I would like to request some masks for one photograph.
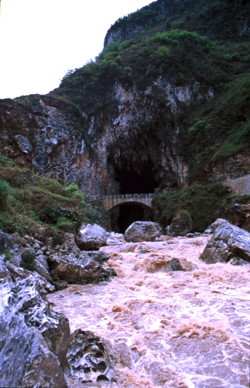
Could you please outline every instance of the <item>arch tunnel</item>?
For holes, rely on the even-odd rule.
[[[153,221],[153,212],[151,207],[147,205],[137,202],[125,202],[117,205],[113,207],[109,210],[111,226],[112,230],[118,233],[123,233],[127,229],[129,225],[136,221]]]
[[[120,166],[113,166],[114,177],[119,186],[119,195],[128,194],[132,195],[153,193],[158,185],[155,178],[155,169],[154,164],[150,161],[139,162],[136,166],[130,166],[126,163],[121,163]],[[151,207],[151,203],[145,202],[141,203],[137,200],[126,202],[118,204],[109,210],[111,222],[111,229],[116,232],[123,233],[132,222],[139,221],[153,221],[153,212]]]

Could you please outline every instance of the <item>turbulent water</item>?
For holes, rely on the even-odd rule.
[[[65,289],[49,296],[49,300],[56,311],[64,313],[69,319],[72,332],[77,329],[88,330],[109,341],[115,350],[117,364],[116,368],[115,383],[90,385],[93,386],[123,387],[216,388],[238,388],[249,387],[250,325],[249,312],[250,290],[249,286],[250,272],[250,265],[242,266],[235,266],[228,264],[205,264],[199,258],[209,238],[202,236],[194,238],[171,238],[162,242],[125,244],[103,247],[102,250],[110,254],[109,265],[115,269],[118,276],[107,282],[94,285],[72,285]],[[169,262],[172,258],[178,258],[185,271],[170,271]]]

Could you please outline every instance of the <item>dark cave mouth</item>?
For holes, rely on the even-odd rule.
[[[155,177],[155,168],[151,160],[146,162],[138,162],[138,165],[134,168],[130,166],[124,165],[118,167],[114,167],[114,179],[119,185],[119,194],[146,194],[153,193],[158,186]],[[111,229],[116,232],[123,233],[134,221],[152,221],[153,217],[152,209],[149,207],[139,203],[134,202],[132,203],[127,203],[121,204],[110,210]]]
[[[140,170],[129,168],[116,168],[114,176],[116,181],[119,182],[119,194],[136,194],[153,193],[158,186],[154,175],[154,168],[152,163],[149,162],[140,167]]]

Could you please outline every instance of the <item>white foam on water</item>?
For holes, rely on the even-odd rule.
[[[54,306],[55,310],[63,313],[69,318],[71,331],[78,329],[93,331],[97,335],[109,340],[113,344],[125,344],[130,350],[133,363],[131,367],[118,363],[116,369],[116,383],[104,386],[118,387],[219,388],[240,388],[249,387],[250,317],[250,290],[249,286],[250,272],[250,265],[242,266],[233,266],[229,264],[217,264],[207,265],[200,260],[200,256],[208,240],[207,236],[192,238],[174,238],[168,241],[153,243],[139,243],[132,246],[127,244],[116,246],[103,247],[102,250],[110,254],[109,265],[115,269],[118,276],[106,282],[92,285],[71,285],[66,289],[49,295],[48,299]],[[171,272],[168,268],[168,262],[173,258],[178,258],[186,271]]]

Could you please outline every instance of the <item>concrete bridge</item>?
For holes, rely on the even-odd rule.
[[[149,193],[151,194],[125,194],[111,195],[107,195],[102,197],[104,208],[108,211],[115,207],[116,206],[124,204],[140,204],[147,207],[152,207],[152,202],[153,194]]]

